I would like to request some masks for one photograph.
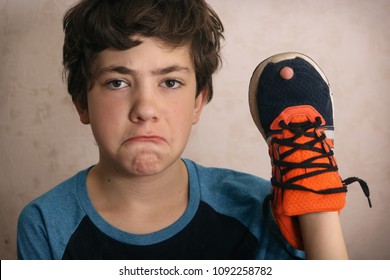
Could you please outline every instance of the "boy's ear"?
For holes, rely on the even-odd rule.
[[[205,86],[201,91],[197,97],[196,96],[194,107],[194,111],[193,122],[191,123],[195,124],[199,121],[203,108],[207,101],[209,90],[208,86]]]
[[[81,123],[86,124],[86,125],[91,123],[90,122],[88,108],[83,108],[80,104],[80,102],[76,100],[73,101],[73,102],[76,108],[80,118]]]

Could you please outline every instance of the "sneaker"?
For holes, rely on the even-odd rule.
[[[333,150],[334,145],[333,136],[334,129],[333,112],[333,99],[329,83],[325,75],[314,61],[303,54],[290,52],[275,55],[265,60],[258,65],[251,78],[249,89],[249,104],[252,117],[257,127],[268,144],[272,167],[272,174],[271,183],[273,187],[271,208],[276,222],[283,235],[292,246],[299,249],[303,248],[297,216],[313,212],[334,211],[339,211],[345,206],[346,200],[347,185],[358,181],[368,199],[371,208],[368,185],[361,179],[354,177],[344,180],[340,178]],[[285,71],[291,76],[282,78],[281,71]]]

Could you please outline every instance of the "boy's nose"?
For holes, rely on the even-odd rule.
[[[157,98],[153,92],[149,91],[143,91],[139,90],[138,92],[134,94],[130,114],[130,120],[135,123],[149,121],[157,121],[159,117],[158,114],[158,103]]]

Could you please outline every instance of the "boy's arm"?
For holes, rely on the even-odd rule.
[[[298,217],[305,251],[307,259],[348,259],[348,255],[342,231],[339,214],[336,210],[336,212],[320,212],[305,214]]]

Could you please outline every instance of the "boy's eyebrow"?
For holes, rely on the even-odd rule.
[[[154,70],[151,73],[154,75],[161,75],[168,74],[174,72],[190,72],[190,70],[188,67],[184,67],[179,65],[173,65],[171,66],[170,66]]]
[[[124,66],[111,66],[107,67],[104,67],[98,70],[96,77],[99,77],[107,73],[115,72],[120,74],[129,75],[136,75],[136,71],[132,69],[128,68]]]
[[[122,66],[108,66],[110,67],[106,67],[99,69],[96,76],[98,77],[106,73],[115,72],[126,75],[137,75],[138,73],[136,70]],[[174,72],[190,72],[190,68],[178,65],[172,65],[170,66],[156,69],[151,71],[152,75],[163,75],[168,74]]]

